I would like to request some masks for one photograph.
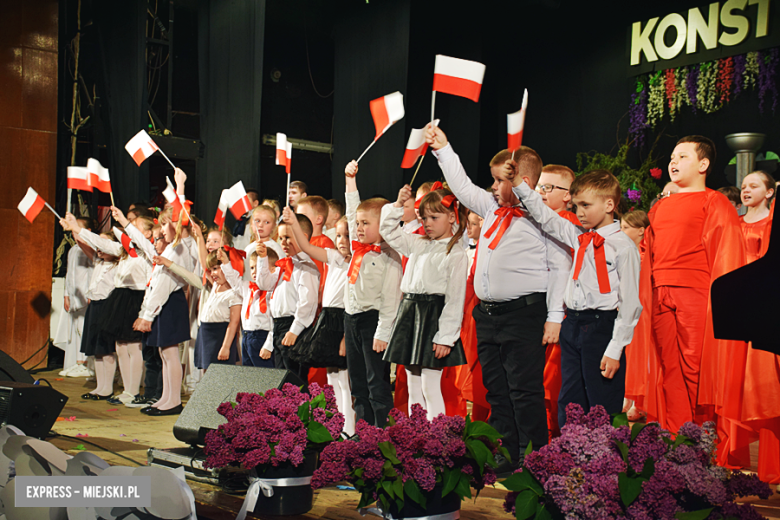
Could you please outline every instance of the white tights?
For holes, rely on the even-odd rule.
[[[355,432],[355,413],[352,404],[352,399],[347,369],[327,368],[327,383],[333,387],[336,399],[338,409],[345,417],[344,432],[351,437]]]
[[[446,411],[441,386],[442,369],[428,368],[424,368],[418,365],[405,367],[409,397],[409,408],[411,413],[412,404],[420,404],[427,412],[427,419],[431,420],[441,414],[446,414]]]
[[[100,357],[95,356],[95,374],[97,386],[93,393],[102,396],[113,394],[113,386],[116,369],[116,354],[110,354]]]
[[[168,410],[181,404],[181,394],[182,366],[180,360],[178,345],[161,348],[160,353],[163,364],[162,370],[163,380],[163,388],[162,395],[159,401],[151,406],[164,410]]]
[[[142,346],[142,342],[116,342],[116,354],[125,393],[135,396],[139,393],[143,369]]]

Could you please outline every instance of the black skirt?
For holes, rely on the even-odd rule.
[[[383,358],[384,361],[409,366],[418,365],[424,368],[439,368],[463,365],[467,363],[460,337],[447,356],[440,359],[436,358],[433,349],[433,339],[438,331],[438,322],[444,306],[444,295],[406,294],[400,303],[389,343]]]
[[[133,330],[133,325],[139,314],[144,297],[145,291],[126,288],[114,289],[105,301],[104,322],[102,333],[109,342],[142,342],[143,333]]]
[[[89,303],[87,307],[82,334],[82,339],[80,351],[88,356],[92,356],[101,357],[115,353],[115,345],[112,341],[107,341],[101,332],[105,323],[105,312],[107,300],[96,300]]]
[[[294,346],[289,349],[289,357],[294,361],[313,367],[324,367],[346,369],[346,357],[338,355],[341,342],[344,337],[344,308],[323,307],[313,326],[306,328],[296,342]]]
[[[186,298],[183,291],[179,289],[170,294],[168,301],[164,304],[159,314],[152,323],[151,332],[146,335],[146,341],[149,346],[162,348],[174,346],[191,339],[189,316],[189,309]]]
[[[238,330],[234,337],[227,360],[218,360],[218,355],[224,341],[229,322],[222,322],[214,323],[202,322],[199,327],[198,333],[195,346],[195,357],[194,362],[196,367],[202,369],[207,369],[210,364],[224,364],[235,365],[238,358]]]

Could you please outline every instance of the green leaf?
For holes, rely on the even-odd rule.
[[[615,441],[618,448],[621,453],[623,459],[628,465],[628,446],[621,441],[617,440],[619,441]]]
[[[472,439],[466,442],[471,449],[478,469],[481,475],[484,470],[484,466],[488,460],[492,458],[492,454],[485,444],[481,441],[476,439]]]
[[[403,508],[404,504],[403,493],[401,493],[401,498],[396,498],[395,503],[399,511]]]
[[[529,489],[520,493],[516,498],[515,509],[516,507],[516,520],[526,520],[534,516],[537,510],[539,497]]]
[[[444,473],[443,482],[442,493],[442,497],[444,497],[454,490],[460,479],[461,471],[457,469],[448,470]]]
[[[627,416],[627,413],[616,413],[611,415],[613,418],[612,423],[613,427],[617,428],[621,426],[628,425],[629,423]]]
[[[639,434],[646,426],[646,424],[640,423],[636,423],[632,426],[631,431],[631,435],[630,440],[633,442]]]
[[[464,473],[460,473],[460,478],[458,483],[454,491],[456,493],[462,498],[464,497],[468,498],[472,497],[471,491],[470,484],[471,477]]]
[[[366,507],[375,501],[373,499],[372,497],[372,493],[369,491],[365,491],[361,494],[361,498],[358,505],[358,509]]]
[[[468,435],[475,438],[484,436],[492,442],[495,443],[501,436],[493,427],[486,423],[481,421],[476,421],[471,424]]]
[[[382,504],[384,512],[389,510],[388,500],[387,497],[383,494],[379,494],[379,498]]]
[[[675,514],[675,518],[679,520],[703,520],[707,518],[713,510],[715,508],[709,508],[690,512],[679,512]]]
[[[299,407],[297,413],[298,416],[304,424],[309,423],[309,418],[310,410],[308,402],[303,402]]]
[[[394,464],[401,464],[400,460],[397,457],[397,453],[395,448],[389,441],[385,441],[377,444],[384,457]]]
[[[309,425],[307,432],[307,439],[311,442],[316,444],[334,441],[330,433],[325,426],[313,420]]]
[[[423,508],[426,508],[426,498],[415,481],[412,479],[410,479],[405,482],[403,487],[405,495],[414,501],[418,504]]]
[[[387,480],[382,480],[381,483],[382,489],[391,497],[389,498],[394,498],[394,493],[393,486],[392,482],[391,482]],[[379,495],[383,497],[385,496],[383,495]]]
[[[533,450],[533,448],[532,441],[529,441],[529,443],[525,450],[524,455],[526,458]]]
[[[403,490],[403,482],[400,478],[396,478],[393,482],[393,490],[398,500],[400,498],[402,508],[404,495]]]
[[[675,449],[680,445],[684,443],[688,440],[690,440],[687,436],[680,434],[678,434],[674,442],[671,447],[671,451]]]
[[[501,482],[508,490],[520,492],[526,490],[531,490],[540,497],[544,492],[543,488],[529,470],[525,469],[523,471],[513,474],[509,477]]]
[[[623,503],[626,507],[629,507],[642,491],[642,485],[644,480],[640,478],[631,478],[624,472],[619,473],[619,487],[621,499]]]
[[[355,476],[359,478],[360,477],[364,474],[365,468],[361,468],[363,467],[355,469],[353,473],[354,475]]]
[[[536,520],[552,520],[552,516],[550,512],[546,508],[544,505],[539,504],[536,514]]]
[[[651,478],[654,473],[655,468],[654,467],[654,457],[648,457],[644,463],[642,472],[640,474],[641,477],[648,480]]]
[[[312,407],[317,408],[323,408],[327,405],[324,394],[325,393],[321,393],[314,398],[310,401]]]

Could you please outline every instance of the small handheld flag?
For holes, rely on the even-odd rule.
[[[433,90],[470,99],[474,102],[478,102],[484,75],[486,68],[484,64],[478,62],[449,57],[442,55],[436,55],[434,73]]]
[[[138,256],[136,249],[132,246],[132,242],[129,236],[114,226],[113,231],[115,235],[120,241],[123,247],[129,256],[133,258],[137,258]]]
[[[86,167],[70,166],[67,169],[67,189],[74,189],[92,192],[93,188],[90,181],[90,175]]]
[[[291,172],[291,163],[292,147],[292,143],[288,141],[286,147],[286,164],[285,162],[286,169],[286,173],[289,175]]]
[[[276,133],[276,165],[286,166],[287,162],[287,145],[288,143],[287,139],[286,134],[282,133]]]
[[[33,188],[29,187],[25,196],[18,205],[19,210],[31,224],[45,206],[60,220],[63,218],[47,203],[41,198]]]
[[[148,134],[145,130],[142,129],[132,138],[128,142],[124,147],[134,160],[139,167],[143,162],[157,151],[159,151],[172,167],[176,168],[167,156],[157,145]]]
[[[247,195],[242,181],[239,181],[226,191],[226,201],[231,212],[236,219],[240,219],[243,215],[252,209],[250,202]]]
[[[392,125],[403,118],[405,114],[403,102],[403,95],[399,92],[395,92],[370,101],[370,109],[374,122],[376,131],[375,140],[382,136]]]
[[[528,97],[528,93],[525,89],[522,105],[520,110],[507,116],[508,150],[513,153],[522,146],[523,133]]]
[[[218,226],[220,230],[223,228],[226,215],[228,209],[227,194],[227,190],[222,190],[219,202],[217,211],[214,219],[214,223]]]
[[[104,193],[110,193],[112,192],[108,169],[103,167],[97,159],[89,158],[87,162],[87,166],[86,168],[90,175],[90,185],[95,188]]]

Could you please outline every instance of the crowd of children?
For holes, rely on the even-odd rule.
[[[527,446],[540,448],[566,424],[566,405],[602,406],[610,413],[628,412],[630,420],[654,420],[676,432],[686,421],[718,420],[723,465],[745,466],[744,446],[761,438],[759,473],[762,479],[780,483],[780,412],[762,402],[755,390],[780,397],[779,357],[738,342],[717,340],[713,335],[708,292],[714,279],[762,256],[768,249],[776,181],[762,171],[746,176],[741,187],[720,193],[705,187],[716,154],[712,140],[699,136],[684,137],[675,146],[668,169],[671,180],[647,212],[637,210],[620,215],[622,187],[609,170],[594,170],[577,176],[568,166],[544,163],[531,147],[499,151],[489,164],[493,182],[488,191],[473,184],[441,127],[429,125],[424,132],[446,182],[425,182],[413,197],[412,186],[402,186],[394,203],[382,198],[360,199],[357,161],[345,166],[346,204],[309,194],[303,181],[292,182],[286,208],[250,189],[251,210],[229,230],[204,226],[186,207],[166,207],[156,218],[142,205],[133,205],[127,215],[112,207],[116,228],[98,236],[89,221],[69,214],[61,222],[79,244],[70,251],[59,346],[66,351],[65,375],[87,375],[86,358],[93,355],[96,388],[81,397],[124,404],[152,416],[180,414],[182,386],[189,392],[212,363],[284,368],[303,379],[332,384],[349,436],[360,419],[383,427],[393,406],[422,405],[429,417],[470,411],[475,418],[488,420],[501,434],[510,457],[497,456],[499,474],[508,474],[521,465]],[[176,169],[176,188],[182,203],[186,174]],[[124,391],[114,396],[114,372],[118,364]],[[145,366],[144,395],[139,391]],[[393,390],[391,367],[397,366]]]

